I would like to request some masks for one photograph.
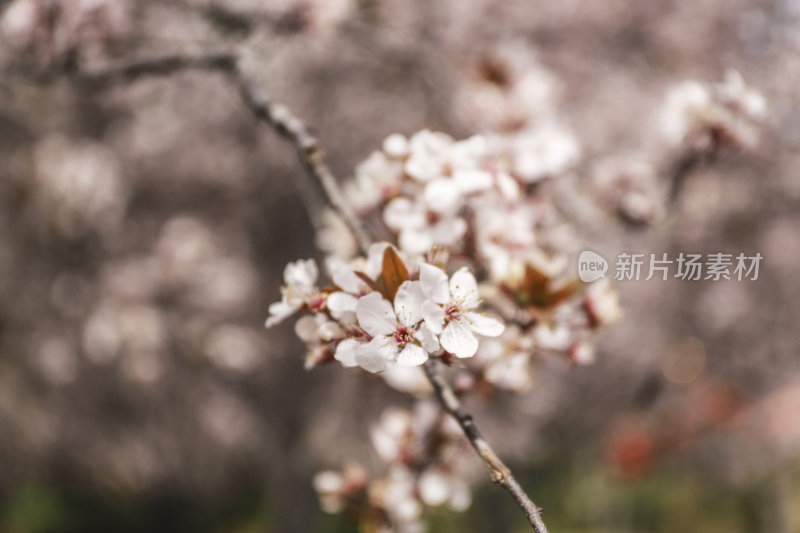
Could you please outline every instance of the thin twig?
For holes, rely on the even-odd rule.
[[[101,70],[93,71],[84,70],[75,72],[72,77],[82,82],[102,86],[107,86],[122,83],[126,83],[144,77],[165,77],[182,71],[197,70],[206,70],[228,72],[233,72],[236,68],[236,56],[227,52],[216,52],[202,55],[172,55],[129,63]]]
[[[514,498],[525,514],[536,533],[549,533],[541,517],[541,509],[529,497],[517,481],[507,466],[502,462],[475,425],[473,417],[463,409],[459,400],[455,393],[439,371],[437,360],[431,359],[424,364],[425,373],[433,388],[439,403],[458,423],[465,435],[484,463],[493,482],[501,486]]]
[[[358,217],[346,200],[332,172],[325,162],[324,153],[317,139],[312,136],[302,121],[284,105],[272,100],[237,68],[234,71],[236,83],[245,102],[257,118],[268,124],[280,135],[294,146],[301,162],[308,172],[322,187],[331,205],[343,219],[355,237],[362,252],[366,253],[370,244],[370,240]]]

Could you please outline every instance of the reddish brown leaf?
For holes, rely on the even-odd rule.
[[[561,303],[574,295],[579,286],[577,281],[573,280],[561,287],[553,287],[552,279],[530,264],[525,264],[525,274],[522,285],[521,292],[518,296],[520,303],[542,309],[547,309]]]
[[[378,284],[383,286],[385,296],[392,302],[395,295],[401,284],[409,279],[409,275],[406,267],[402,260],[391,246],[387,246],[384,252],[383,258],[382,271]]]

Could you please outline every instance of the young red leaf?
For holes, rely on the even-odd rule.
[[[386,246],[383,257],[382,272],[378,282],[383,286],[385,296],[392,302],[395,295],[401,284],[409,279],[409,275],[406,267],[402,260],[391,246]]]

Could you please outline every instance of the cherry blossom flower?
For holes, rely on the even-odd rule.
[[[580,156],[581,151],[577,140],[567,128],[557,123],[544,123],[528,129],[510,139],[509,153],[512,163],[513,174],[526,183],[533,183],[562,173],[574,165]]]
[[[456,471],[442,468],[428,470],[421,475],[417,482],[417,487],[422,501],[429,506],[438,506],[446,504],[450,508],[456,511],[464,511],[470,506],[472,499],[470,487],[467,481]]]
[[[364,468],[358,463],[350,461],[344,464],[341,472],[326,470],[318,472],[312,480],[312,486],[318,495],[322,509],[326,512],[332,514],[338,513],[344,510],[349,499],[364,488],[368,481],[368,475]]]
[[[428,182],[443,175],[448,161],[448,152],[453,142],[453,138],[444,133],[427,130],[423,130],[413,135],[409,141],[410,154],[405,162],[404,169],[407,175],[420,182]]]
[[[442,347],[460,358],[472,357],[477,351],[478,341],[474,334],[492,337],[500,335],[504,329],[503,324],[496,319],[484,316],[473,311],[480,303],[476,278],[464,267],[457,271],[448,282],[447,275],[440,269],[432,265],[424,263],[420,267],[420,289],[428,299],[422,305],[422,313],[426,323],[434,333],[439,334]]]
[[[534,338],[537,347],[546,350],[563,351],[569,348],[571,339],[571,332],[569,328],[563,325],[557,324],[547,324],[541,323],[534,330]]]
[[[391,244],[384,242],[371,244],[366,258],[357,258],[352,261],[346,261],[337,257],[327,257],[326,262],[326,268],[333,283],[341,290],[333,292],[328,296],[326,306],[335,319],[346,322],[355,322],[355,309],[358,298],[373,291],[357,272],[374,281],[378,279],[381,272],[384,251]],[[401,255],[402,259],[407,268],[414,263]]]
[[[694,150],[707,151],[715,149],[723,142],[736,147],[752,148],[756,144],[758,137],[758,125],[766,118],[767,108],[765,99],[759,92],[747,86],[738,72],[730,69],[726,74],[724,82],[717,84],[705,84],[692,80],[681,83],[669,91],[661,116],[662,128],[669,141],[675,144],[686,143]]]
[[[325,300],[316,285],[319,274],[318,267],[313,259],[300,260],[287,264],[284,271],[284,280],[285,284],[281,289],[282,297],[281,301],[271,304],[269,308],[270,316],[267,320],[265,326],[269,328],[281,322],[299,310],[303,305],[307,305],[311,308],[318,308],[324,305]]]
[[[581,341],[572,345],[569,350],[569,357],[576,365],[588,365],[593,363],[596,358],[596,353],[593,345],[585,341]]]
[[[421,202],[416,202],[404,197],[400,197],[391,201],[383,211],[383,220],[388,227],[399,234],[398,242],[402,250],[412,254],[420,254],[437,245],[448,247],[455,246],[463,237],[467,230],[467,225],[464,219],[453,214],[441,214],[429,216],[428,211]]]
[[[532,336],[528,334],[524,334],[518,326],[512,326],[505,329],[501,336],[487,339],[481,343],[474,362],[482,372],[483,378],[494,386],[502,389],[520,392],[527,390],[532,385],[531,366],[531,355],[534,349],[534,342]]]
[[[404,176],[403,163],[399,158],[391,156],[380,150],[372,153],[369,157],[356,168],[354,179],[344,185],[344,192],[352,206],[359,212],[369,211],[393,196],[400,190],[401,182]]]
[[[428,327],[418,325],[422,318],[422,307],[425,297],[418,282],[406,281],[401,284],[394,299],[394,308],[379,292],[373,292],[359,299],[355,309],[360,327],[373,338],[370,342],[358,346],[355,351],[355,360],[359,366],[373,373],[381,372],[393,363],[405,366],[415,366],[424,363],[428,358],[428,353],[438,350],[438,342]]]
[[[397,466],[391,469],[388,476],[384,479],[370,487],[370,495],[371,503],[385,510],[389,517],[392,524],[398,526],[397,530],[403,532],[420,532],[425,529],[418,522],[422,512],[423,508],[415,493],[416,486],[413,474],[404,468]]]
[[[513,40],[504,42],[477,60],[472,78],[461,85],[455,95],[455,107],[464,118],[479,130],[512,131],[552,113],[553,109],[557,107],[557,94],[558,84],[553,75],[544,68],[526,43]]]
[[[591,284],[587,290],[584,302],[584,306],[589,316],[590,321],[593,326],[597,326],[609,324],[618,320],[622,314],[622,309],[619,302],[619,294],[611,286],[607,279]]]
[[[424,395],[428,394],[432,391],[432,387],[426,376],[422,367],[418,366],[411,367],[397,366],[387,368],[381,375],[385,382],[394,389],[403,392],[415,395]]]
[[[682,142],[703,118],[706,113],[712,108],[713,99],[710,90],[702,83],[692,80],[688,80],[672,88],[667,96],[661,119],[663,130],[668,139],[676,144]]]
[[[343,332],[341,326],[336,322],[329,319],[322,313],[316,313],[312,315],[305,315],[298,320],[295,325],[295,332],[300,339],[307,343],[312,343],[318,341],[330,341],[342,336]]]

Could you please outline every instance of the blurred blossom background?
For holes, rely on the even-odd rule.
[[[297,257],[323,257],[316,244],[345,246],[330,226],[315,242],[315,229],[325,218],[321,197],[309,189],[293,148],[256,123],[228,80],[216,72],[190,71],[97,87],[70,79],[76,69],[98,72],[137,60],[236,49],[254,80],[313,127],[337,176],[344,181],[391,134],[430,129],[462,138],[485,131],[521,131],[510,157],[531,183],[551,174],[554,202],[573,230],[548,236],[591,248],[612,261],[619,252],[763,254],[757,281],[615,281],[625,315],[599,334],[591,365],[578,365],[542,350],[509,388],[526,389],[520,396],[502,392],[467,403],[491,442],[517,473],[554,533],[652,532],[787,533],[800,531],[800,275],[800,2],[793,0],[542,2],[474,0],[179,0],[3,0],[0,11],[0,532],[357,532],[346,516],[325,515],[311,485],[313,473],[352,460],[379,465],[368,434],[387,406],[409,407],[413,400],[372,376],[327,364],[304,371],[304,350],[289,323],[264,331],[268,305],[279,297],[284,265]],[[716,83],[739,98],[744,117],[715,128],[734,146],[681,170],[680,143],[716,143],[691,131],[684,110],[704,103],[704,87]],[[430,531],[526,531],[527,523],[505,494],[481,476],[470,507],[463,514],[441,509],[429,515]]]

